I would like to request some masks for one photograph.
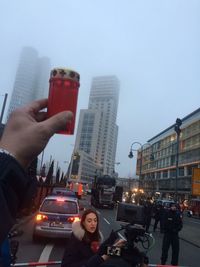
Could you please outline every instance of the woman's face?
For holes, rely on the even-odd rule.
[[[87,214],[84,222],[83,223],[84,226],[86,230],[87,231],[91,233],[94,233],[96,231],[97,225],[97,217],[94,213],[90,213],[88,214]]]

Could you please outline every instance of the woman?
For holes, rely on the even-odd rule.
[[[90,258],[97,252],[101,239],[101,235],[99,229],[99,221],[98,216],[96,211],[92,209],[86,209],[81,217],[81,221],[75,222],[72,225],[72,235],[67,244],[61,266],[64,267],[80,267],[84,265],[88,260]]]

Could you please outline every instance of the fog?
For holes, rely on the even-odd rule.
[[[76,127],[78,123],[78,117],[80,109],[87,108],[92,77],[104,75],[116,75],[120,81],[120,93],[117,123],[119,127],[116,161],[121,163],[115,167],[120,177],[132,177],[135,173],[135,157],[129,160],[128,155],[132,143],[136,141],[143,144],[149,139],[174,123],[177,117],[182,118],[199,108],[200,90],[200,54],[199,50],[200,44],[200,34],[199,30],[200,20],[200,0],[170,0],[166,1],[156,0],[126,0],[122,1],[114,0],[76,0],[70,1],[66,0],[52,1],[25,0],[11,1],[1,1],[0,18],[1,48],[0,53],[0,68],[1,72],[0,87],[0,109],[3,102],[3,95],[7,92],[9,97],[7,107],[13,90],[13,85],[21,51],[24,46],[30,46],[36,49],[40,56],[46,56],[50,58],[52,67],[62,66],[71,68],[79,72],[81,76],[81,85],[79,94]],[[75,136],[64,136],[56,135],[51,140],[44,153],[45,162],[49,160],[51,155],[59,165],[63,171],[67,169],[75,141]]]

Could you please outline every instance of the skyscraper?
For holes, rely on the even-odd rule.
[[[50,62],[49,58],[45,57],[39,58],[38,53],[34,48],[28,47],[24,47],[21,53],[19,65],[17,71],[12,94],[8,111],[8,116],[13,110],[30,102],[31,101],[42,98],[47,96],[48,81],[50,70]]]
[[[116,76],[102,76],[93,78],[92,83],[89,100],[88,110],[81,110],[80,115],[78,129],[76,138],[75,149],[76,150],[84,151],[90,155],[93,159],[96,164],[101,167],[103,174],[107,174],[112,175],[114,170],[118,132],[118,127],[116,124],[117,111],[118,107],[119,93],[119,81]]]

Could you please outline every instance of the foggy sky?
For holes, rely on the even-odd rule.
[[[136,141],[143,143],[174,123],[177,117],[182,118],[199,107],[200,91],[200,55],[199,51],[200,47],[200,0],[186,0],[126,0],[122,1],[116,0],[75,0],[71,1],[65,0],[54,1],[48,0],[22,0],[14,1],[1,1],[0,16],[0,37],[1,41],[0,60],[1,77],[0,82],[0,95],[8,93],[10,98],[21,51],[24,46],[30,46],[36,49],[40,56],[46,56],[50,58],[52,67],[69,67],[79,72],[81,76],[81,84],[78,103],[77,116],[81,108],[87,108],[92,77],[104,75],[116,75],[120,81],[121,86],[117,122],[119,129],[116,162],[120,162],[116,169],[120,176],[132,176],[135,172],[135,160],[127,158],[131,144]],[[49,160],[51,154],[63,170],[67,171],[67,164],[63,161],[69,161],[75,141],[75,136],[64,136],[56,135],[45,150],[45,160]],[[1,109],[3,99],[1,95],[0,104]],[[78,115],[75,123],[78,124]]]

